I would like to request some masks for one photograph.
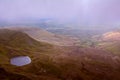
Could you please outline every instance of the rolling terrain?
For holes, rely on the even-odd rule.
[[[10,27],[4,27],[7,29],[19,31],[23,32],[27,34],[34,39],[38,41],[44,42],[56,45],[63,46],[70,46],[75,44],[78,40],[78,39],[66,36],[61,35],[57,35],[53,33],[49,32],[46,30],[42,29],[38,27],[30,27],[26,26],[22,27],[20,26],[18,27],[12,27],[8,28]]]
[[[99,37],[97,41],[98,45],[97,44],[98,47],[106,50],[114,54],[115,54],[119,55],[120,53],[120,48],[119,50],[120,46],[120,31],[118,30],[114,30],[116,31],[111,31],[104,34]]]
[[[3,28],[5,29],[0,29],[0,75],[0,79],[3,80],[120,80],[119,73],[120,75],[120,63],[119,56],[118,54],[114,54],[108,50],[97,47],[85,47],[72,45],[70,46],[61,46],[37,40],[32,37],[25,31],[26,32],[19,30],[7,29]],[[15,66],[10,64],[10,59],[13,57],[17,56],[21,56],[24,55],[29,56],[32,60],[33,61],[29,64],[21,67]]]

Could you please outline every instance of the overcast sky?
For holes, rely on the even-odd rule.
[[[67,22],[72,21],[76,22],[80,24],[85,24],[89,25],[94,24],[119,24],[120,22],[120,0],[0,0],[0,18],[1,22],[2,20],[10,22],[13,22],[25,19],[38,19],[51,18],[56,19],[58,20]]]

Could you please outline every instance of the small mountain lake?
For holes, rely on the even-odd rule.
[[[19,57],[14,57],[10,59],[10,64],[18,66],[23,66],[31,63],[31,58],[28,56],[17,56]]]

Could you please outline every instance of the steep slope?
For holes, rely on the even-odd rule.
[[[56,49],[54,49],[54,45],[51,45],[47,43],[41,42],[39,42],[33,39],[26,34],[22,32],[18,31],[16,31],[5,29],[0,29],[0,67],[1,71],[0,75],[0,79],[5,80],[7,79],[12,80],[31,80],[33,77],[30,76],[32,75],[34,76],[34,74],[30,73],[30,74],[25,72],[30,65],[34,63],[38,56],[41,57],[40,61],[48,60],[49,58],[48,59],[47,55],[52,53],[53,55],[56,51]],[[30,57],[31,57],[32,61],[32,63],[31,64],[24,67],[24,65],[22,68],[14,66],[13,67],[10,63],[10,58],[14,57],[15,56],[24,56],[22,55],[26,55]],[[29,70],[33,70],[32,68]]]
[[[55,80],[102,80],[119,80],[120,78],[119,76],[120,72],[120,66],[119,61],[120,63],[119,57],[104,50],[93,48],[82,48],[78,46],[57,46],[35,40],[23,32],[5,29],[0,29],[0,74],[0,79],[3,80],[9,79],[10,80]],[[10,58],[15,56],[19,56],[20,55],[26,55],[30,57],[32,61],[30,64],[20,67],[14,66],[10,64]],[[7,74],[7,78],[6,76]]]
[[[108,32],[104,34],[100,37],[99,36],[98,43],[98,47],[104,49],[105,49],[111,52],[112,53],[116,54],[120,54],[120,48],[119,50],[120,46],[120,31],[110,31],[112,32]]]
[[[12,50],[12,49],[17,51],[17,50],[21,51],[19,50],[28,51],[47,51],[48,50],[49,52],[49,48],[52,48],[52,45],[42,42],[39,42],[33,39],[26,34],[22,32],[18,31],[14,31],[5,29],[0,29],[0,45],[1,49],[4,47],[10,50]],[[11,52],[12,54],[12,51]]]
[[[11,27],[9,28],[5,27],[8,29],[20,31],[27,33],[28,35],[38,41],[46,42],[52,44],[63,46],[67,46],[74,45],[75,42],[76,44],[77,40],[77,39],[72,38],[65,36],[61,35],[57,35],[47,31],[39,28],[37,27],[31,27],[25,26],[21,26],[19,27]]]
[[[0,79],[3,80],[32,80],[30,79],[25,76],[13,73],[8,72],[6,71],[2,68],[0,68]]]

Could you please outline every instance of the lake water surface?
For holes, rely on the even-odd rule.
[[[19,57],[14,57],[10,59],[10,63],[13,65],[19,66],[23,66],[31,63],[31,58],[28,56],[17,56]]]

